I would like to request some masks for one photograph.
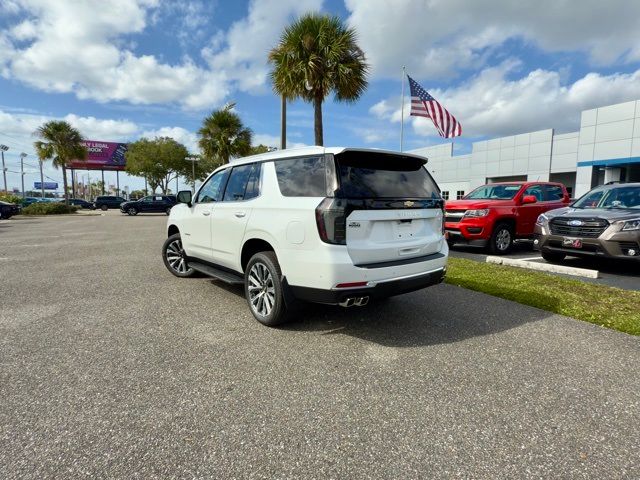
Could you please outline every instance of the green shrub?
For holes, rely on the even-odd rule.
[[[21,205],[23,201],[22,197],[16,195],[8,194],[0,194],[0,201]]]
[[[76,213],[78,208],[75,206],[66,205],[60,202],[50,203],[34,203],[22,209],[22,214],[27,215],[43,215],[66,214]]]

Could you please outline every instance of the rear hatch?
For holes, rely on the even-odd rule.
[[[398,261],[425,256],[441,251],[443,238],[443,201],[436,183],[424,167],[425,159],[408,155],[368,151],[348,150],[334,156],[337,187],[332,203],[343,209],[344,239],[350,256],[355,266]]]

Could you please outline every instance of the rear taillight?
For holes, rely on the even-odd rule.
[[[445,235],[445,205],[443,201],[441,207],[442,215],[442,219],[441,217],[442,223],[441,221],[442,227],[442,234]]]
[[[326,243],[342,245],[346,245],[346,219],[345,204],[344,200],[332,198],[325,198],[318,206],[315,211],[317,227],[321,240]]]

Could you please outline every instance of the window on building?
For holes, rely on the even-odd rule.
[[[443,199],[445,200],[449,200],[449,191],[442,191],[441,194]]]
[[[457,200],[461,200],[465,195],[465,191],[459,190],[456,193],[456,198]]]

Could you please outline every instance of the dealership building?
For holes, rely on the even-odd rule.
[[[580,131],[555,135],[553,128],[472,143],[472,153],[461,155],[453,155],[453,142],[418,149],[410,151],[429,158],[427,167],[438,183],[445,198],[452,199],[459,198],[475,188],[489,182],[512,181],[553,181],[565,184],[572,196],[577,198],[594,187],[612,181],[640,181],[640,100],[583,111],[581,115]]]

